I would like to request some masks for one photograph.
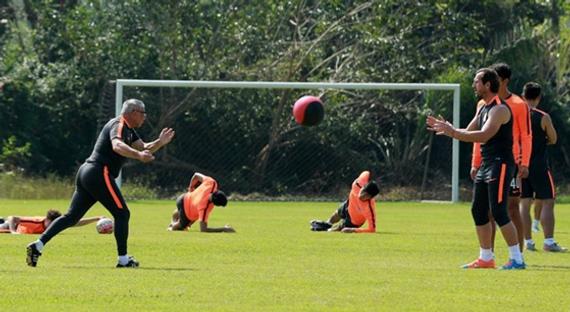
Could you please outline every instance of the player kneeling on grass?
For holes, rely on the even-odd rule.
[[[335,211],[328,221],[315,220],[311,221],[311,230],[316,231],[341,231],[347,233],[360,233],[365,232],[372,233],[376,231],[376,220],[375,197],[379,192],[379,188],[376,182],[370,179],[370,171],[363,171],[360,175],[353,183],[348,199]],[[369,223],[367,228],[360,228],[365,222]]]
[[[228,225],[221,228],[209,228],[207,222],[208,218],[215,206],[226,206],[227,202],[227,197],[222,191],[218,190],[218,183],[212,178],[196,172],[191,179],[190,184],[186,193],[178,197],[176,201],[177,209],[173,212],[172,221],[168,228],[171,231],[180,231],[185,230],[191,226],[196,220],[200,221],[200,232],[236,232],[233,228]]]

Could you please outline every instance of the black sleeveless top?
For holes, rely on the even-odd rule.
[[[483,162],[486,162],[500,159],[504,161],[514,163],[513,150],[513,121],[512,112],[507,104],[497,96],[492,101],[481,108],[478,115],[478,119],[479,129],[482,129],[483,125],[487,122],[489,113],[491,109],[498,105],[503,105],[508,109],[511,114],[510,118],[508,122],[500,126],[498,132],[485,143],[481,143],[481,153]]]
[[[530,161],[532,167],[539,166],[544,168],[549,166],[548,165],[547,144],[548,140],[546,132],[542,128],[541,124],[543,116],[547,115],[546,113],[535,108],[531,108],[530,113],[531,124],[532,130],[532,149]]]

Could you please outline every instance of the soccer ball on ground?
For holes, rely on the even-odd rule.
[[[324,107],[321,99],[315,96],[303,96],[294,103],[293,110],[293,115],[297,123],[303,126],[314,126],[318,124],[323,120],[324,116]]]
[[[105,218],[103,218],[99,220],[96,225],[96,229],[99,234],[109,234],[113,233],[114,225],[113,221],[111,219]]]

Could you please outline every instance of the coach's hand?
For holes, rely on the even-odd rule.
[[[173,138],[175,134],[175,131],[171,128],[163,128],[159,136],[159,138],[161,146],[168,145],[166,144],[170,143]]]
[[[147,163],[153,161],[155,158],[150,151],[146,150],[143,150],[138,153],[139,158],[138,158],[140,162]]]

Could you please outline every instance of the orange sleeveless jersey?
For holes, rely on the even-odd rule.
[[[512,93],[508,98],[504,100],[512,111],[513,123],[513,155],[516,163],[526,167],[529,167],[531,153],[532,151],[532,132],[530,124],[530,111],[526,102],[520,97]],[[480,143],[474,143],[473,146],[472,163],[472,167],[480,168],[481,162]],[[483,100],[480,100],[477,105],[477,112],[482,105],[485,104]]]
[[[44,223],[45,217],[21,217],[20,222],[17,227],[16,231],[21,234],[42,234],[45,230],[46,229],[44,225]]]
[[[183,203],[185,213],[187,218],[191,221],[199,220],[200,221],[207,222],[209,216],[214,207],[213,203],[210,200],[210,194],[218,190],[218,183],[212,178],[206,176],[198,187],[191,192],[187,192],[184,196]]]
[[[363,171],[360,175],[353,183],[349,197],[349,202],[348,211],[352,223],[356,226],[362,226],[365,222],[369,223],[367,228],[358,228],[355,232],[375,232],[376,228],[376,207],[374,199],[363,201],[358,198],[359,192],[370,180],[370,171]]]

